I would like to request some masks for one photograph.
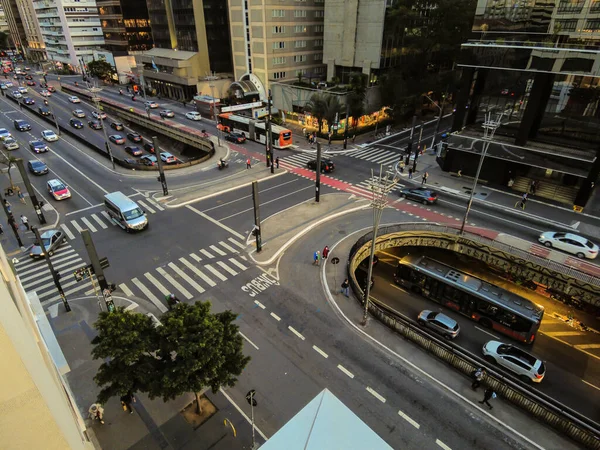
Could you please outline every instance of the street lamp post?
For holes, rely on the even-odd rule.
[[[211,94],[213,102],[212,101],[213,107],[213,114],[215,122],[216,129],[217,131],[218,143],[219,147],[221,144],[220,135],[220,131],[218,127],[218,122],[216,110],[216,100],[214,94],[214,84],[210,84],[209,86],[211,89]]]
[[[111,147],[109,141],[106,128],[104,123],[104,119],[102,117],[102,113],[100,107],[100,99],[95,95],[103,89],[96,86],[91,86],[87,88],[92,94],[92,99],[96,107],[96,111],[97,111],[102,128],[105,139],[105,147],[106,149],[112,164],[113,170],[116,170],[116,167]]]
[[[60,136],[61,134],[57,118],[49,101],[49,100],[46,99],[47,103],[48,108],[49,106],[50,113],[52,116],[54,120],[56,129],[57,130],[57,134]]]
[[[431,148],[434,149],[435,144],[439,130],[441,119],[442,118],[445,99],[445,97],[443,94],[441,107],[438,103],[433,101],[429,96],[424,94],[424,96],[432,102],[439,110],[439,115],[436,124],[435,131],[432,137]]]
[[[496,121],[491,120],[491,113],[488,113],[485,121],[482,125],[484,129],[484,136],[483,138],[485,141],[480,158],[477,170],[475,176],[469,199],[460,230],[460,234],[463,235],[471,207],[475,191],[484,160],[496,130],[500,126],[502,117],[501,113]]]

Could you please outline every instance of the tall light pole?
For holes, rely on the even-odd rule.
[[[389,171],[384,174],[382,165],[380,165],[379,175],[376,177],[373,173],[370,182],[370,189],[373,194],[371,204],[373,208],[373,235],[371,243],[371,247],[367,273],[366,286],[364,293],[364,308],[362,325],[366,326],[368,318],[368,311],[372,274],[373,263],[378,229],[383,211],[387,204],[387,197],[389,193],[395,186],[398,180],[396,174]]]
[[[45,97],[46,103],[47,101],[47,106],[49,107],[50,113],[52,116],[54,120],[56,129],[59,136],[61,135],[59,126],[57,118],[50,103],[50,102],[47,97]]]
[[[113,170],[116,170],[116,167],[111,147],[109,141],[106,128],[102,116],[102,112],[100,108],[100,98],[95,95],[103,89],[96,86],[88,86],[88,90],[92,93],[92,100],[95,104],[96,108],[102,128],[105,139],[105,147],[106,149],[112,164]]]
[[[432,102],[439,110],[439,115],[436,124],[435,131],[432,137],[431,148],[434,149],[435,144],[439,130],[441,119],[443,114],[443,110],[445,99],[445,95],[442,96],[442,102],[441,106],[427,95],[423,95]]]
[[[496,130],[500,126],[502,117],[501,113],[495,121],[491,120],[491,113],[487,113],[485,122],[482,125],[484,129],[484,144],[477,169],[466,210],[465,212],[460,230],[460,234],[463,234],[471,207],[476,187],[485,157],[491,143]]]
[[[218,140],[218,145],[221,146],[220,135],[220,131],[218,127],[218,122],[216,110],[216,100],[214,94],[214,84],[210,84],[209,86],[211,89],[211,94],[213,102],[212,101],[213,111],[213,115],[214,117]]]

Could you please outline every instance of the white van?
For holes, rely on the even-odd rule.
[[[128,232],[136,230],[144,230],[148,225],[148,220],[144,211],[132,200],[120,192],[114,192],[105,195],[104,198],[105,199],[104,204],[107,211],[113,221],[122,228]]]

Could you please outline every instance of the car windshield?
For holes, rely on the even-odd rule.
[[[65,190],[65,186],[61,183],[60,183],[53,186],[53,191],[58,191]]]
[[[137,208],[134,209],[128,211],[124,211],[123,214],[126,220],[130,220],[138,218],[144,215],[141,209]]]
[[[44,163],[36,161],[31,163],[32,167],[36,169],[40,169],[44,167]]]
[[[44,248],[48,247],[49,246],[51,241],[50,238],[42,238],[42,243]]]

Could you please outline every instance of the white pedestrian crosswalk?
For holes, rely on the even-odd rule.
[[[336,157],[346,156],[363,160],[380,165],[381,164],[387,168],[395,165],[399,160],[401,156],[401,153],[374,147],[364,148],[359,150],[342,154]],[[302,153],[298,152],[284,157],[280,160],[289,166],[300,168],[306,168],[307,162],[316,158],[316,153]],[[325,153],[324,152],[323,157],[333,157]]]
[[[370,194],[372,193],[372,189],[373,183],[371,179],[371,178],[368,179],[363,181],[355,184],[355,185]],[[390,193],[394,192],[398,192],[406,186],[403,184],[398,183],[389,191]]]
[[[282,158],[281,157],[281,161],[285,164],[282,165],[287,165],[292,167],[301,168],[306,168],[307,162],[316,158],[316,154],[310,153],[294,153],[290,155]]]
[[[219,283],[237,275],[249,268],[248,259],[239,252],[247,246],[233,238],[229,238],[207,246],[211,251],[201,249],[138,276],[126,282],[118,283],[118,288],[126,297],[146,298],[164,311],[166,307],[165,297],[171,293],[183,299],[191,300]],[[36,291],[42,304],[55,303],[60,298],[45,260],[35,260],[27,257],[14,264],[17,274],[26,292]],[[77,282],[72,274],[74,270],[88,265],[66,241],[51,257],[54,269],[61,273],[61,285],[67,296],[87,296],[94,295],[94,291],[89,280]],[[197,253],[204,255],[201,258]]]

